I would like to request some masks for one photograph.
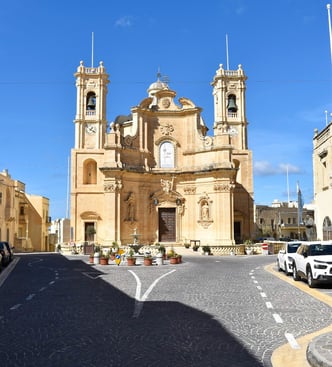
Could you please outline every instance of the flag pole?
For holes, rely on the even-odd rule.
[[[330,46],[330,50],[331,64],[332,62],[332,33],[331,20],[330,11],[331,5],[329,4],[327,4],[328,20],[329,30]]]
[[[92,44],[91,59],[91,66],[93,69],[94,65],[93,67],[94,63],[94,32],[92,32]]]
[[[228,34],[226,34],[226,67],[228,71],[229,69],[229,60],[228,45]]]

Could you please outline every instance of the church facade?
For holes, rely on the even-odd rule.
[[[201,116],[202,109],[187,98],[176,99],[176,92],[159,78],[148,87],[148,94],[131,110],[129,115],[119,115],[110,125],[106,119],[106,99],[108,91],[109,77],[102,62],[96,67],[87,67],[81,62],[75,74],[77,93],[77,105],[75,121],[75,145],[71,152],[71,222],[72,234],[74,242],[93,241],[109,247],[114,241],[121,245],[133,243],[133,233],[137,234],[139,243],[150,244],[180,245],[191,240],[199,240],[202,245],[218,246],[233,245],[253,237],[253,188],[252,153],[248,148],[245,90],[247,78],[241,66],[236,70],[225,70],[221,64],[211,83],[214,102],[213,134],[209,135],[207,126]]]

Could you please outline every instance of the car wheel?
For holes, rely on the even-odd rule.
[[[298,277],[297,269],[295,263],[293,263],[293,280],[295,281],[299,281],[300,279],[299,275]]]
[[[307,279],[308,285],[310,288],[314,288],[316,283],[315,282],[312,276],[312,272],[310,268],[308,268],[307,273]]]
[[[285,270],[285,274],[288,275],[291,273],[288,271],[288,268],[287,263],[285,260],[284,266]]]

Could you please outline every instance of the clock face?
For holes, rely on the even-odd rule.
[[[235,136],[238,135],[238,131],[235,127],[231,127],[228,132],[231,136]]]
[[[95,134],[96,132],[96,126],[93,124],[87,124],[86,127],[86,132],[89,134]]]

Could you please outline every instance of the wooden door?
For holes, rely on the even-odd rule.
[[[175,242],[176,240],[176,213],[175,208],[159,208],[158,214],[159,218],[159,242]]]

